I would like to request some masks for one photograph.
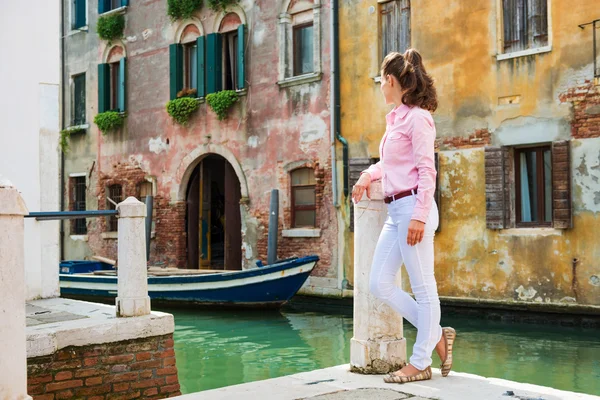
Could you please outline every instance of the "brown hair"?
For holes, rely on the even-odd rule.
[[[404,54],[393,52],[387,55],[383,61],[381,68],[383,75],[391,75],[397,78],[404,93],[402,99],[403,104],[410,106],[418,106],[431,112],[435,111],[438,107],[436,88],[435,90],[433,79],[426,71],[422,61],[422,57],[416,49],[407,49]]]

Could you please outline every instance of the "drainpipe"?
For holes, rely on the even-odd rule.
[[[60,69],[61,73],[60,79],[61,95],[61,108],[60,112],[61,116],[61,130],[65,128],[65,91],[64,87],[65,59],[65,23],[64,18],[65,14],[64,9],[64,0],[60,0],[60,11],[61,15],[60,19],[61,27],[61,59],[60,61],[61,65]],[[61,157],[60,176],[60,211],[64,211],[65,203],[64,194],[65,176],[64,178],[65,168],[65,154],[61,148],[60,159]],[[64,244],[65,240],[64,236],[65,232],[64,225],[64,220],[60,220],[60,261],[64,260]]]
[[[337,71],[335,68],[335,63],[333,53],[330,62],[330,71],[331,75],[330,84],[331,101],[330,106],[331,111],[330,116],[330,132],[331,154],[332,182],[332,194],[334,207],[338,208],[339,206],[338,198],[337,177],[336,144],[336,122],[335,111],[336,107],[335,84],[337,77]],[[330,27],[331,37],[331,43],[333,44],[336,36],[334,34],[334,18],[333,16],[336,11],[336,6],[332,0],[331,7]]]
[[[339,19],[338,0],[332,0],[331,6],[332,16],[331,22],[332,36],[332,92],[333,116],[332,136],[335,134],[335,138],[343,145],[343,194],[346,199],[349,193],[348,162],[348,143],[346,139],[341,136],[341,116],[340,93],[339,53]],[[337,180],[334,175],[332,180],[334,183],[334,203],[337,207]],[[332,156],[335,157],[335,142],[332,139]],[[337,171],[337,169],[333,169],[332,173]],[[335,158],[334,157],[333,162],[335,166]]]

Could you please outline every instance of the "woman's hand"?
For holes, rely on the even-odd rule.
[[[371,177],[369,173],[362,173],[359,179],[353,188],[352,193],[352,198],[354,203],[358,203],[362,198],[366,189],[367,197],[370,198],[370,189]]]
[[[417,220],[411,220],[408,227],[407,244],[410,246],[414,246],[422,241],[424,235],[425,223]]]

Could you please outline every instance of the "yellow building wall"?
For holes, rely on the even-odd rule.
[[[502,21],[501,0],[432,0],[411,2],[411,42],[422,54],[429,73],[435,77],[440,106],[434,115],[440,152],[441,230],[436,238],[436,273],[440,295],[498,300],[518,300],[547,303],[577,303],[583,305],[600,305],[600,140],[594,135],[572,138],[573,125],[576,121],[573,102],[565,99],[565,94],[584,90],[600,101],[600,90],[593,82],[592,28],[580,29],[578,25],[600,18],[600,11],[596,0],[549,0],[549,52],[500,60],[496,57],[501,48]],[[486,229],[484,154],[484,145],[519,145],[549,142],[571,138],[573,215],[574,229],[508,229],[495,231]],[[340,8],[340,54],[342,134],[349,142],[350,158],[378,157],[378,145],[385,128],[385,115],[391,107],[385,105],[374,77],[378,75],[380,56],[378,1],[342,1]],[[345,272],[349,283],[353,284],[353,233],[345,234]],[[590,105],[585,112],[598,114],[600,125],[600,108]],[[489,136],[481,138],[480,132],[489,132]],[[464,140],[475,136],[475,141]]]

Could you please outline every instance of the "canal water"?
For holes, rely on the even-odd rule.
[[[175,350],[182,393],[189,393],[271,378],[348,363],[352,333],[352,314],[305,312],[290,310],[253,311],[243,310],[201,310],[162,309],[175,315]],[[454,370],[515,381],[553,387],[558,389],[600,395],[600,336],[597,329],[592,329],[509,323],[464,317],[444,318],[443,324],[455,327],[458,333]],[[406,322],[404,330],[410,355],[417,331]],[[434,367],[440,363],[434,355]]]

